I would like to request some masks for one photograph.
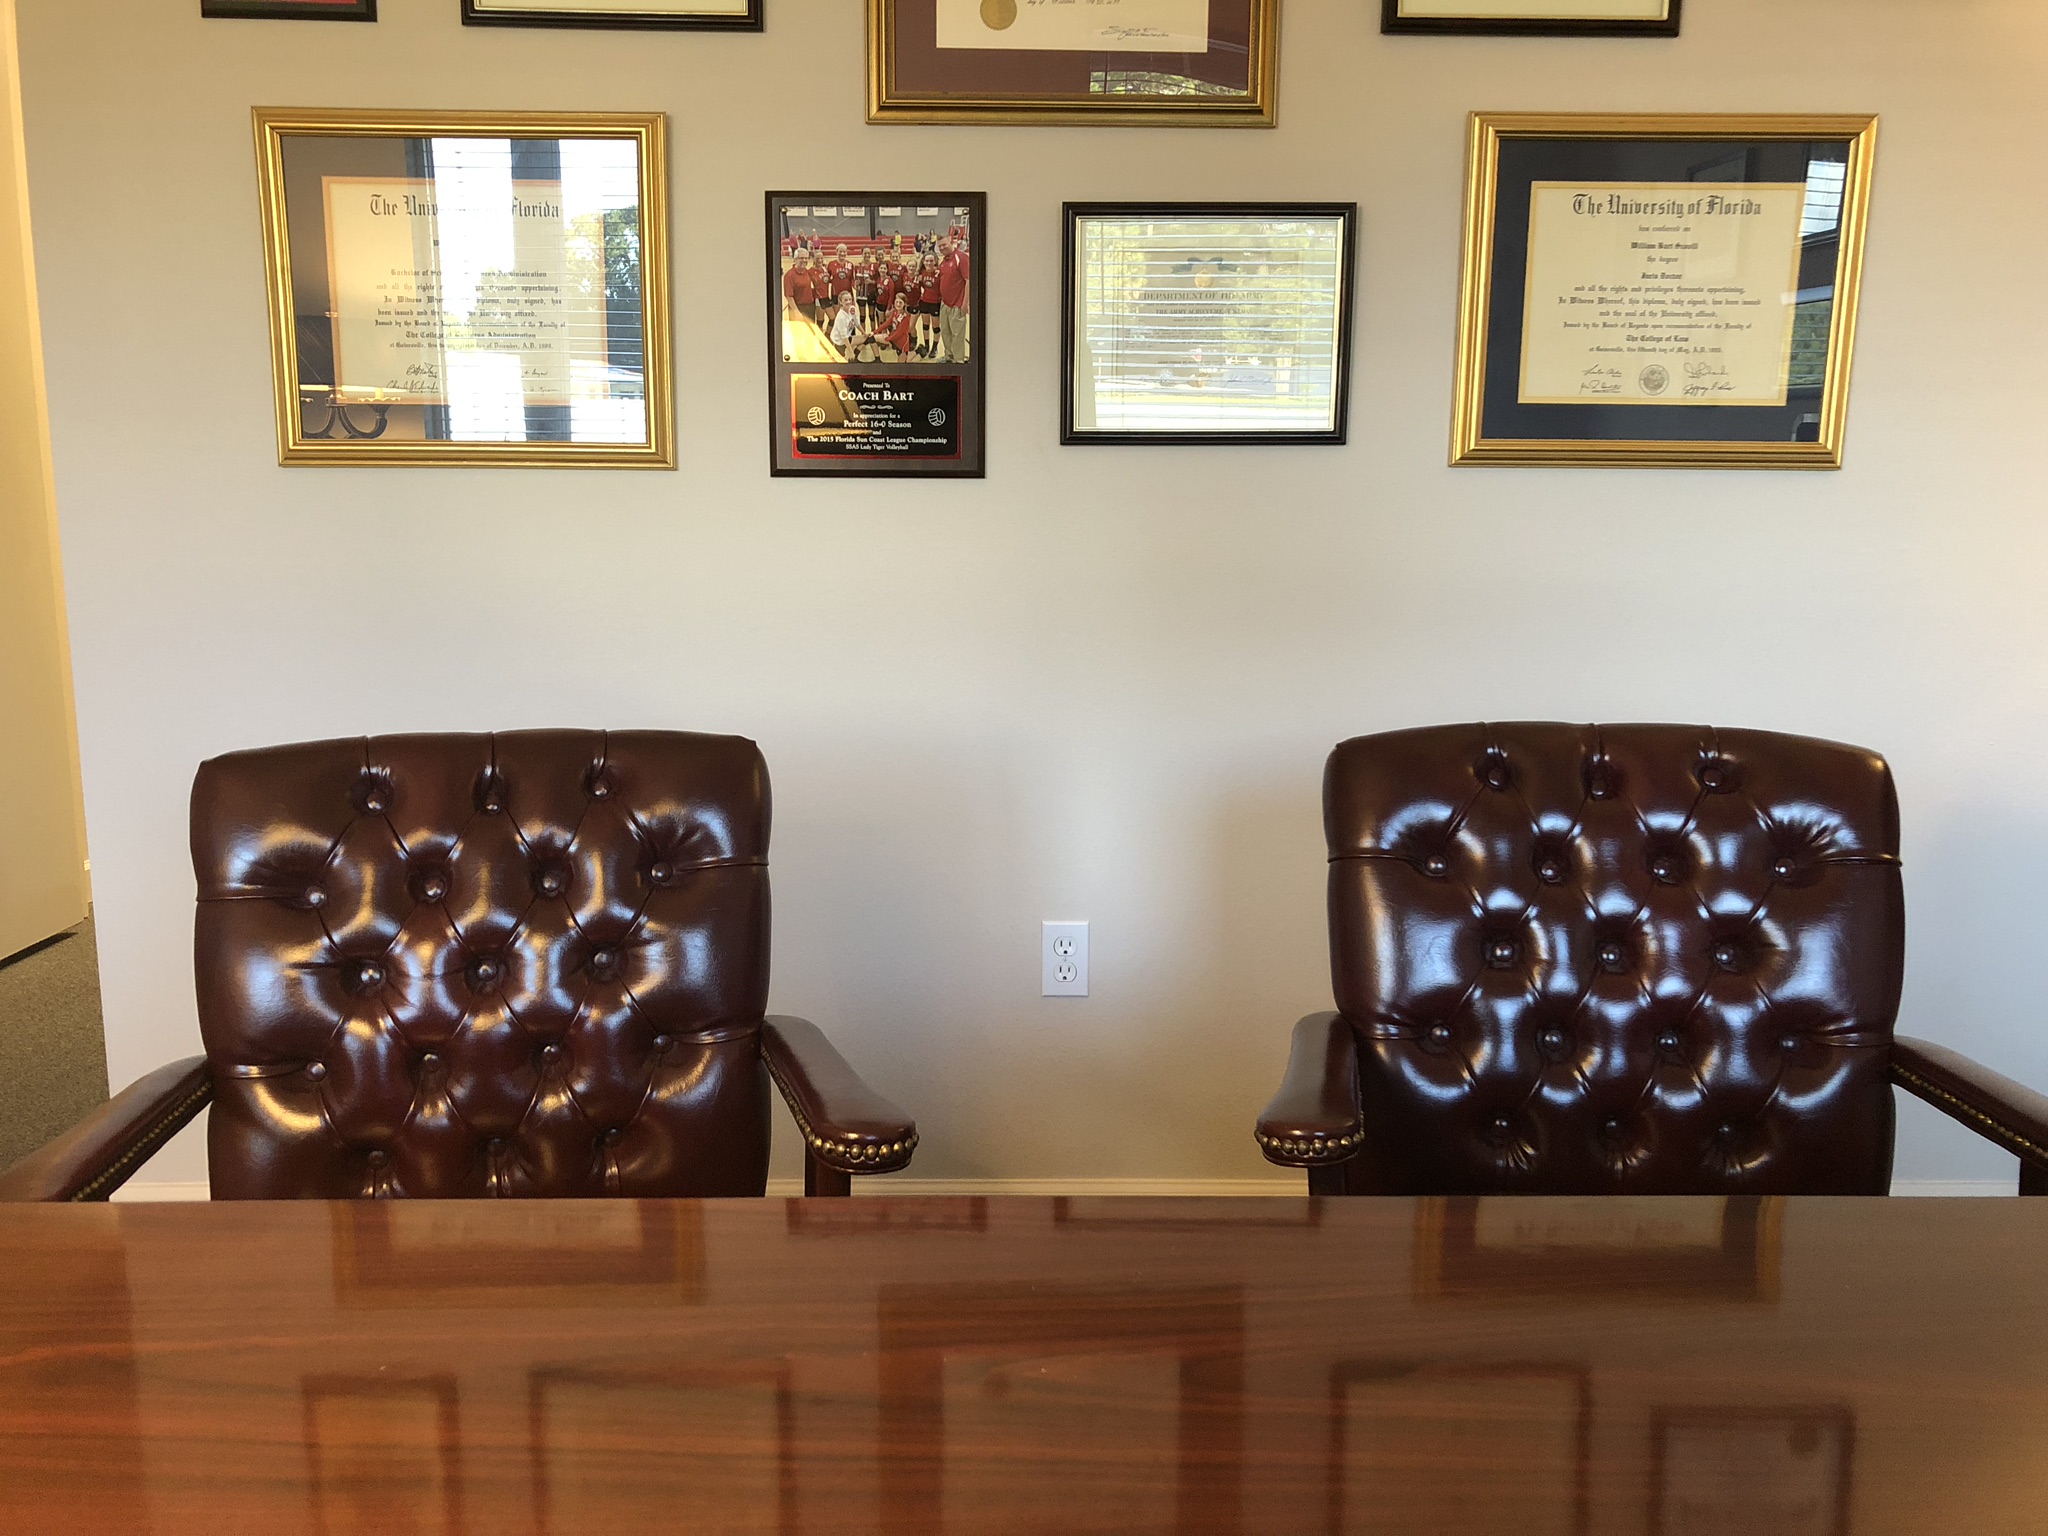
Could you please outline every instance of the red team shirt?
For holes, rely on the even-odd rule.
[[[963,311],[967,306],[969,287],[969,261],[965,251],[956,249],[953,254],[942,259],[938,272],[937,291],[941,302],[948,307]]]
[[[815,288],[814,274],[809,268],[793,268],[786,273],[783,286],[786,298],[800,307],[808,307],[814,302]]]

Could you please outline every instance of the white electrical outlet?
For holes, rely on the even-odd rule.
[[[1088,995],[1089,953],[1089,924],[1085,921],[1047,921],[1042,924],[1042,995],[1049,997],[1084,997]]]

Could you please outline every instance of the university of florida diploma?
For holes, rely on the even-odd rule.
[[[1786,404],[1802,245],[1804,184],[1537,182],[1532,186],[1520,396],[1522,404],[1598,403],[1780,407]]]

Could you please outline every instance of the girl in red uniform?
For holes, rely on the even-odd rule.
[[[910,313],[905,296],[900,292],[894,295],[888,311],[876,333],[886,346],[893,350],[894,356],[885,358],[890,361],[904,361],[911,357],[916,343],[914,333],[917,318]]]

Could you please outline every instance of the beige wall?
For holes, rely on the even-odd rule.
[[[8,808],[0,823],[0,958],[78,923],[85,916],[87,897],[78,773],[43,390],[41,343],[37,321],[14,37],[14,0],[0,0],[0,804]]]
[[[1383,39],[1368,0],[1288,0],[1275,132],[863,126],[856,0],[772,0],[761,37],[462,30],[455,0],[385,0],[379,26],[200,21],[194,0],[21,0],[31,162],[114,1081],[193,1048],[185,798],[198,759],[240,745],[359,731],[603,723],[740,731],[761,740],[777,780],[777,1009],[812,1014],[925,1125],[919,1171],[939,1177],[1259,1176],[1249,1125],[1276,1078],[1292,1018],[1327,1002],[1318,783],[1328,746],[1357,731],[1460,718],[1683,719],[1811,731],[1885,749],[1901,777],[1912,926],[1906,1024],[2048,1086],[2037,974],[2048,945],[2037,875],[2048,862],[2048,604],[2048,281],[2048,9],[2035,0],[1693,0],[1677,43]],[[253,104],[666,109],[675,128],[681,473],[280,470],[276,464],[248,107]],[[1827,475],[1446,469],[1463,119],[1470,108],[1875,111],[1885,114],[1847,470]],[[1057,445],[1057,282],[1062,198],[1355,197],[1364,213],[1352,445],[1342,449],[1063,449]],[[823,185],[978,186],[990,194],[990,479],[954,485],[771,482],[766,473],[760,193]],[[1092,919],[1095,993],[1078,1004],[1037,998],[1038,921]],[[2011,1163],[1913,1114],[1900,1172],[1925,1178],[1996,1176]]]

